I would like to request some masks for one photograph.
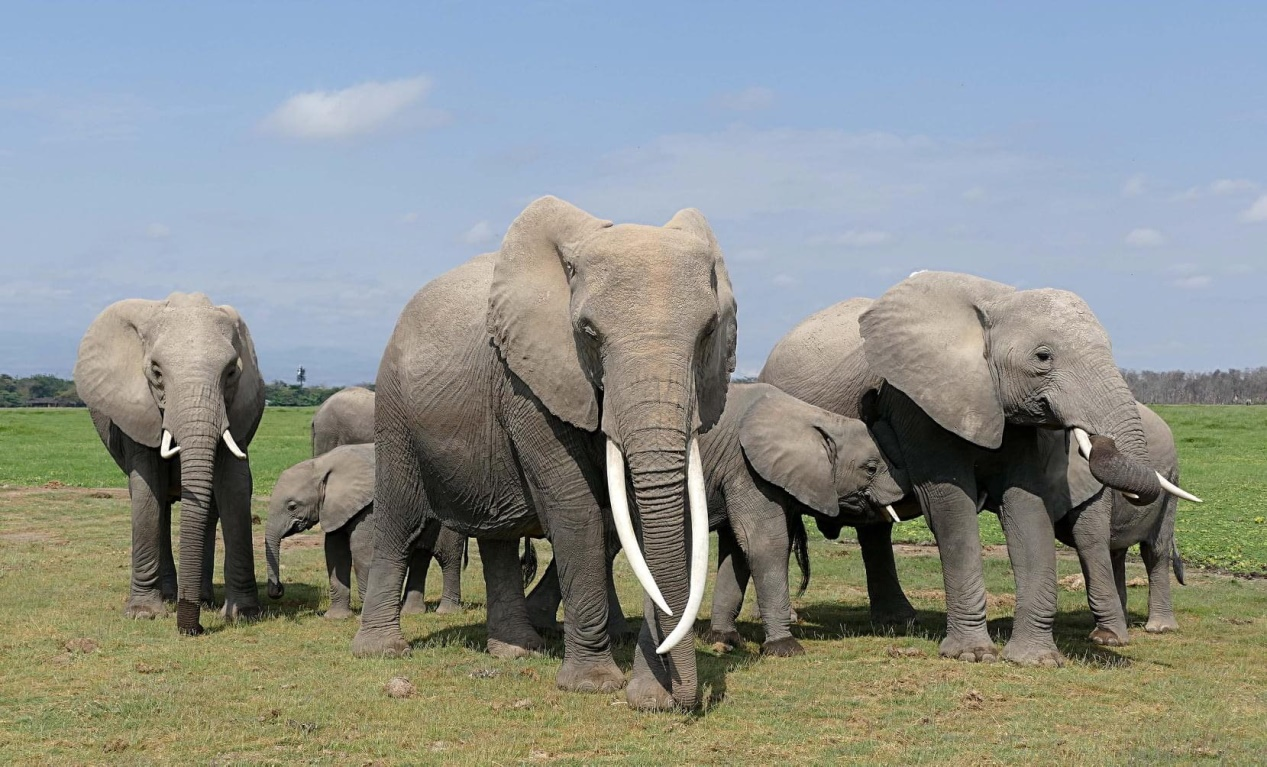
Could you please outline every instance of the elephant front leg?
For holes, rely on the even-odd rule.
[[[426,612],[425,596],[426,582],[433,556],[431,549],[416,548],[409,554],[408,565],[408,573],[404,588],[404,595],[401,607],[401,614],[421,614]]]
[[[556,679],[558,688],[571,691],[607,693],[622,689],[626,683],[624,672],[617,666],[612,655],[609,628],[610,557],[601,509],[588,505],[584,510],[572,509],[573,519],[566,523],[558,519],[552,520],[554,557],[550,566],[555,568],[564,610],[564,660]]]
[[[202,545],[202,570],[200,574],[200,602],[202,607],[212,610],[216,607],[213,582],[214,564],[214,556],[216,544],[216,527],[219,517],[214,496],[208,504],[208,518],[204,533]]]
[[[324,550],[329,579],[330,599],[330,606],[323,617],[332,620],[344,620],[353,616],[351,605],[351,579],[352,560],[349,536],[342,531],[324,534]]]
[[[718,530],[718,566],[715,582],[711,612],[711,631],[706,640],[717,650],[728,651],[743,645],[742,636],[738,633],[736,624],[741,610],[750,574],[748,562],[739,546],[729,525],[725,525]]]
[[[1020,664],[1056,667],[1063,665],[1064,659],[1054,643],[1052,632],[1057,605],[1057,579],[1054,529],[1042,499],[1021,488],[1011,487],[1004,491],[1000,515],[1016,585],[1016,607],[1012,636],[1004,649],[1003,659]]]
[[[418,465],[410,452],[394,442],[402,438],[388,434],[386,442],[379,440],[374,511],[375,527],[374,547],[368,582],[362,605],[361,625],[350,647],[355,657],[400,657],[409,654],[410,645],[404,638],[400,623],[401,597],[412,553],[419,544],[425,545],[432,543],[423,539],[428,521],[436,522],[418,476]],[[383,459],[382,455],[399,455],[394,465]]]
[[[225,446],[221,444],[215,470],[216,482],[215,507],[219,515],[225,550],[224,564],[225,604],[222,612],[227,620],[252,620],[258,618],[261,613],[253,552],[251,513],[252,477],[249,462],[234,457]],[[203,561],[212,562],[212,558],[208,557]]]
[[[530,623],[524,597],[518,551],[518,540],[479,539],[479,545],[486,587],[487,607],[488,652],[497,658],[525,657],[543,651],[546,645]]]
[[[1097,623],[1088,639],[1097,644],[1107,646],[1125,646],[1130,642],[1124,607],[1119,595],[1114,555],[1110,548],[1110,506],[1112,502],[1112,491],[1102,490],[1099,496],[1088,504],[1073,523],[1072,532],[1084,578],[1089,607]]]
[[[775,506],[757,522],[750,531],[736,531],[736,539],[744,550],[750,567],[765,633],[761,654],[776,656],[789,656],[803,654],[805,650],[790,632],[791,603],[788,581],[788,566],[790,551],[790,543],[785,516],[780,508]]]
[[[856,527],[859,544],[864,562],[872,623],[876,625],[903,628],[916,621],[916,612],[904,593],[897,575],[891,537],[893,524],[877,524]]]
[[[132,513],[132,565],[130,593],[123,612],[126,617],[137,619],[150,619],[168,615],[164,600],[161,580],[162,542],[161,506],[166,502],[166,493],[159,475],[159,469],[165,471],[155,450],[139,449],[133,459],[129,479]],[[170,532],[166,543],[170,551]]]
[[[1124,617],[1129,621],[1128,600],[1128,595],[1126,581],[1126,562],[1128,550],[1124,548],[1111,551],[1111,558],[1114,582]]]
[[[175,602],[178,594],[178,583],[176,567],[173,553],[171,533],[172,507],[172,502],[164,497],[160,502],[160,525],[159,529],[161,594],[165,602]]]
[[[1178,630],[1178,625],[1173,610],[1170,577],[1172,546],[1169,542],[1164,542],[1164,548],[1160,546],[1155,547],[1147,542],[1141,542],[1140,547],[1141,556],[1148,570],[1149,592],[1148,620],[1144,629],[1150,633],[1162,633]]]
[[[982,556],[978,524],[975,486],[966,490],[954,484],[946,482],[917,487],[922,506],[930,518],[941,559],[947,611],[947,637],[940,643],[939,652],[941,656],[967,661],[992,662],[998,658],[998,651],[988,633],[986,619],[986,592],[983,575]]]
[[[562,601],[562,594],[558,576],[558,560],[554,557],[528,596],[526,604],[531,625],[539,631],[555,633],[563,631],[557,619],[558,609]]]

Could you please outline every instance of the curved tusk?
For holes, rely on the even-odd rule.
[[[1117,491],[1124,497],[1133,500],[1139,500],[1140,496],[1134,493],[1123,491]]]
[[[1081,453],[1085,459],[1090,460],[1092,451],[1092,445],[1087,432],[1079,427],[1072,428],[1072,433],[1079,447]]]
[[[631,568],[644,591],[664,613],[671,616],[672,612],[657,586],[642,554],[638,540],[634,530],[627,500],[626,489],[625,465],[622,453],[612,440],[608,437],[606,466],[609,497],[616,532]]]
[[[246,459],[247,455],[240,449],[234,440],[228,428],[223,431],[223,439],[230,452],[239,459]]]
[[[1196,503],[1204,503],[1201,499],[1184,490],[1171,482],[1157,471],[1157,476],[1163,490],[1173,495],[1185,500]]]
[[[165,459],[169,459],[178,454],[181,448],[178,446],[172,447],[173,437],[169,430],[164,429],[162,433],[162,439],[160,447],[160,456]]]
[[[688,449],[687,484],[691,537],[690,587],[687,604],[675,629],[656,649],[657,654],[663,655],[669,652],[685,638],[693,636],[694,623],[703,600],[709,557],[709,531],[707,498],[697,438],[692,437]]]
[[[889,515],[895,523],[900,523],[901,519],[900,518],[895,510],[892,505],[886,505],[885,509]]]

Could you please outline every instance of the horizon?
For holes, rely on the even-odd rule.
[[[663,223],[682,207],[700,208],[721,244],[739,304],[738,376],[756,375],[775,342],[811,313],[848,297],[876,296],[918,268],[965,271],[1020,287],[1060,287],[1080,293],[1110,332],[1120,368],[1196,372],[1267,366],[1267,340],[1256,311],[1267,299],[1267,76],[1258,53],[1267,6],[1201,8],[1168,2],[1138,8],[1077,3],[1054,8],[800,5],[778,9],[751,3],[622,7],[551,0],[496,9],[460,4],[176,7],[162,4],[15,3],[0,34],[0,315],[0,373],[70,377],[79,341],[94,316],[115,300],[197,290],[238,309],[250,327],[265,380],[289,381],[302,364],[312,386],[373,382],[383,346],[407,300],[430,279],[497,245],[506,228],[529,200],[552,193],[616,222]]]

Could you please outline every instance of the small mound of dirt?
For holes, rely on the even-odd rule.
[[[43,489],[48,489],[53,490],[65,488],[66,486],[64,483],[56,480],[52,480],[45,483],[40,487]]]
[[[409,698],[416,694],[417,689],[408,679],[401,677],[393,677],[384,685],[384,690],[388,697],[398,699]]]
[[[65,643],[64,647],[67,652],[74,653],[89,654],[97,650],[99,645],[95,640],[88,638],[76,638]]]
[[[1061,588],[1067,591],[1074,592],[1080,592],[1085,591],[1085,580],[1083,575],[1079,574],[1075,574],[1059,579],[1058,583]]]

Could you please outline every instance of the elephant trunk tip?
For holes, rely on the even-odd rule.
[[[284,593],[284,586],[279,582],[274,582],[270,580],[267,585],[267,593],[270,598],[275,600],[283,597]]]

